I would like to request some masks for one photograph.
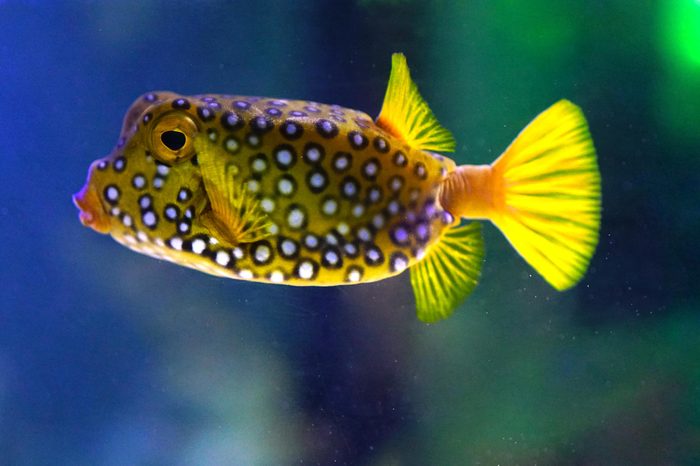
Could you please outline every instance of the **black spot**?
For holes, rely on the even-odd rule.
[[[176,109],[188,109],[190,108],[190,104],[188,100],[183,98],[178,98],[172,102],[172,107]]]
[[[285,120],[280,127],[280,131],[283,136],[284,137],[289,140],[295,140],[299,139],[302,135],[304,131],[302,126],[298,123],[294,121],[290,120]]]
[[[348,140],[351,146],[356,150],[361,150],[367,147],[368,143],[368,139],[363,133],[356,131],[352,131],[348,133]]]
[[[244,120],[240,115],[235,112],[230,112],[228,111],[223,113],[220,119],[221,124],[226,130],[233,131],[242,128],[244,125]]]
[[[249,109],[251,105],[249,102],[242,100],[237,100],[232,102],[232,105],[236,108],[244,110]]]
[[[391,272],[402,271],[407,267],[408,263],[408,259],[406,255],[401,252],[395,252],[390,255],[389,265]]]
[[[423,180],[427,179],[427,170],[425,165],[421,162],[417,162],[414,169],[414,172],[417,177]]]
[[[267,240],[263,240],[256,242],[251,245],[251,256],[255,264],[260,265],[265,265],[270,263],[274,258],[274,250],[271,245]],[[256,252],[261,252],[261,255],[263,255],[263,251],[267,251],[269,256],[260,258]]]
[[[298,243],[292,239],[280,236],[278,239],[277,250],[281,257],[288,259],[294,259],[298,257],[300,249],[300,247]]]
[[[297,184],[295,178],[287,174],[280,176],[277,181],[277,185],[278,193],[283,196],[288,197],[292,197],[296,192],[297,188]],[[287,185],[291,186],[290,192],[282,192],[280,185],[282,181],[286,181]]]
[[[387,153],[390,151],[390,147],[387,141],[383,137],[379,136],[373,140],[373,145],[375,149],[381,153]]]
[[[384,256],[380,248],[373,244],[370,244],[365,247],[364,259],[366,264],[370,266],[374,266],[381,265],[384,261]]]
[[[274,160],[277,167],[281,170],[287,170],[295,165],[297,157],[294,147],[288,144],[281,144],[274,149]]]
[[[189,188],[182,187],[178,193],[177,198],[178,202],[182,203],[185,202],[189,201],[192,197],[192,192]]]
[[[252,131],[259,134],[263,134],[270,131],[274,128],[274,124],[272,120],[268,117],[264,116],[258,116],[250,120],[250,124]]]
[[[408,160],[406,156],[403,152],[399,151],[398,151],[394,154],[393,158],[394,164],[399,167],[404,167],[408,164]]]
[[[320,193],[324,191],[328,185],[328,176],[326,172],[323,168],[319,167],[308,172],[306,178],[307,184],[311,192],[316,194]]]
[[[166,220],[172,222],[177,221],[180,215],[180,210],[178,206],[169,202],[165,207],[163,211],[163,215]]]
[[[300,269],[303,264],[310,264],[312,267],[312,272],[311,276],[304,276],[304,280],[314,280],[318,276],[319,268],[319,264],[315,261],[308,258],[303,258],[299,261],[295,267],[293,272],[296,277],[302,278],[300,274]]]
[[[126,168],[127,163],[125,158],[121,156],[115,159],[113,163],[113,168],[115,172],[119,173],[123,172]]]
[[[325,267],[331,269],[338,269],[342,267],[343,263],[341,252],[337,247],[333,246],[326,246],[321,252],[321,264]]]
[[[377,177],[381,169],[381,165],[378,159],[374,158],[371,158],[365,162],[362,166],[362,173],[365,178],[370,181],[374,181]]]
[[[350,176],[343,177],[340,187],[340,192],[341,196],[347,199],[352,200],[357,199],[359,196],[360,186],[358,182],[354,177]]]
[[[184,133],[177,131],[172,131],[166,131],[161,134],[161,141],[166,147],[172,151],[177,151],[181,149],[185,144],[187,139]]]
[[[307,143],[304,148],[303,157],[304,161],[311,165],[320,164],[325,156],[325,152],[324,147],[320,145],[315,143]]]
[[[332,165],[335,171],[339,172],[343,172],[349,170],[352,165],[352,157],[349,153],[345,152],[337,152],[334,156],[332,161]]]
[[[193,166],[197,167],[199,166],[198,157],[196,153],[190,160],[190,162]]]
[[[201,106],[197,108],[197,113],[200,119],[205,122],[211,121],[215,116],[215,114],[209,107],[205,106]]]
[[[223,146],[226,151],[231,154],[237,154],[240,150],[240,142],[233,136],[229,136],[223,140]]]
[[[329,139],[333,138],[337,136],[339,131],[336,124],[329,120],[323,119],[319,119],[315,125],[317,132],[323,137]]]

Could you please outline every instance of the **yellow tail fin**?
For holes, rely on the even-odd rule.
[[[455,215],[471,218],[488,218],[499,228],[522,257],[556,289],[563,290],[575,285],[584,275],[597,245],[600,220],[600,177],[594,148],[585,119],[580,109],[569,101],[561,100],[535,118],[491,166],[462,166],[446,181],[441,198],[444,207]]]

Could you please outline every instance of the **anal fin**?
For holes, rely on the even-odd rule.
[[[471,223],[451,228],[429,250],[426,256],[410,269],[411,284],[414,291],[418,318],[425,322],[434,322],[448,317],[474,289],[479,279],[484,256],[484,248],[480,223]]]

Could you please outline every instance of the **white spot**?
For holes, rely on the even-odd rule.
[[[120,214],[121,210],[117,207],[112,207],[114,208],[111,208],[110,212],[112,216],[118,216]]]
[[[316,147],[312,146],[307,150],[306,155],[307,159],[312,162],[316,162],[320,160],[321,156],[321,154],[320,150]]]
[[[378,167],[376,163],[374,162],[370,162],[365,165],[364,170],[365,175],[369,177],[375,177],[378,171]]]
[[[285,128],[286,133],[291,136],[297,133],[297,129],[296,125],[292,124],[288,124]]]
[[[357,187],[355,183],[351,181],[347,181],[343,186],[343,190],[344,194],[348,197],[352,197],[356,195],[357,191]]]
[[[326,262],[330,265],[337,265],[339,258],[338,254],[334,251],[330,250],[326,252],[325,257]]]
[[[334,162],[334,166],[336,170],[341,171],[342,171],[348,168],[349,164],[349,160],[347,156],[341,155],[336,158]]]
[[[132,236],[131,235],[128,235],[124,236],[124,241],[129,244],[133,244],[132,245],[137,243],[136,239]]]
[[[183,242],[181,238],[178,237],[174,237],[170,239],[170,246],[174,249],[179,251],[183,250],[182,249]]]
[[[318,239],[315,235],[311,234],[310,234],[305,237],[304,241],[306,246],[311,249],[318,247]]]
[[[357,247],[352,243],[346,243],[344,246],[345,252],[349,255],[353,256],[353,255],[357,254]]]
[[[363,138],[361,134],[357,133],[353,135],[353,141],[356,146],[360,146],[363,142]]]
[[[390,214],[393,215],[399,214],[398,213],[400,209],[400,205],[395,199],[388,204],[387,208]]]
[[[240,278],[244,279],[249,280],[253,278],[253,274],[251,270],[247,269],[241,269],[238,274]]]
[[[352,215],[357,218],[361,217],[363,215],[364,211],[364,205],[360,204],[356,204],[353,208],[352,211]]]
[[[375,203],[379,201],[381,193],[380,193],[379,189],[375,188],[372,188],[369,193],[369,200],[373,203]]]
[[[193,252],[197,254],[201,254],[206,248],[206,243],[203,239],[198,238],[192,241],[192,252]]]
[[[135,188],[140,189],[144,188],[146,182],[145,177],[141,175],[136,175],[133,180],[133,184]]]
[[[182,233],[186,233],[189,231],[190,227],[190,225],[186,222],[181,222],[178,226],[178,231],[180,231]]]
[[[347,235],[350,231],[350,229],[347,223],[343,222],[340,222],[337,227],[337,231],[342,235]]]
[[[287,178],[283,178],[279,180],[278,185],[278,189],[279,193],[286,196],[290,196],[293,192],[294,190],[294,186],[291,180]]]
[[[239,149],[239,144],[237,140],[234,138],[228,138],[225,143],[225,145],[226,149],[230,152],[234,152]]]
[[[148,237],[146,233],[142,231],[140,231],[137,233],[137,237],[140,241],[144,242],[148,242]]]
[[[303,211],[297,208],[294,208],[289,212],[287,220],[290,227],[295,229],[300,228],[304,225],[305,221],[305,216]]]
[[[353,269],[349,271],[348,276],[348,281],[357,283],[361,279],[361,275],[360,271],[356,269]]]
[[[305,279],[311,279],[313,277],[314,269],[312,262],[304,261],[299,264],[298,271],[300,278]]]
[[[327,215],[332,215],[336,213],[338,208],[338,203],[334,199],[330,198],[323,203],[322,208],[322,212]]]
[[[276,283],[282,283],[284,280],[284,275],[281,271],[277,270],[276,270],[272,272],[271,271],[270,278],[269,276],[271,282]]]
[[[252,166],[252,170],[255,172],[264,172],[267,168],[267,163],[265,159],[259,158],[257,158],[253,161]]]
[[[269,260],[271,255],[271,251],[269,247],[265,244],[261,244],[255,249],[254,253],[254,257],[257,262],[263,263]]]
[[[330,244],[331,245],[337,245],[338,243],[338,241],[336,237],[332,233],[328,233],[326,236],[326,243]]]
[[[323,173],[318,172],[314,172],[309,179],[309,184],[314,188],[323,188],[326,183],[326,179]]]
[[[240,260],[241,259],[244,257],[244,253],[242,249],[239,247],[235,247],[232,249],[232,253],[235,258]]]
[[[248,191],[255,193],[259,191],[260,187],[260,185],[258,181],[254,179],[252,179],[248,181],[247,186]]]
[[[400,272],[406,269],[407,265],[408,265],[407,260],[403,257],[400,256],[395,258],[394,263],[394,268],[396,272]]]
[[[256,147],[260,144],[260,137],[255,134],[250,134],[247,139],[248,142],[251,146]]]
[[[378,229],[380,229],[384,226],[385,222],[384,216],[380,213],[378,213],[373,217],[372,222],[373,226]]]
[[[420,190],[417,188],[412,188],[410,194],[410,199],[411,201],[415,201],[419,198],[420,194]]]
[[[416,252],[416,258],[419,260],[423,259],[425,255],[425,249],[423,248],[418,248]]]
[[[106,196],[108,200],[113,201],[117,201],[119,198],[119,192],[117,188],[113,186],[109,186],[106,191]]]
[[[272,223],[268,225],[267,230],[269,234],[275,235],[279,233],[279,227],[276,223]]]
[[[210,141],[215,142],[217,139],[218,135],[216,131],[215,130],[211,130],[208,135],[210,140]]]
[[[366,242],[371,240],[371,234],[369,230],[365,227],[361,227],[357,232],[357,235],[360,240]]]
[[[287,239],[284,239],[281,244],[281,248],[283,255],[289,257],[293,256],[296,252],[297,248],[295,243],[291,240]]]
[[[153,180],[153,184],[154,188],[158,189],[162,188],[162,187],[164,183],[164,179],[160,177],[156,176]]]
[[[154,227],[156,224],[156,217],[153,211],[147,211],[143,213],[142,220],[144,224],[148,227]]]
[[[273,199],[269,198],[263,198],[261,201],[261,207],[264,212],[269,213],[273,212],[275,208],[275,203]]]
[[[183,188],[178,193],[178,200],[181,201],[185,201],[189,199],[190,195],[190,194],[187,190]]]
[[[133,225],[133,221],[131,216],[127,214],[125,214],[122,220],[123,224],[127,227],[131,227]]]
[[[219,250],[216,255],[215,259],[218,264],[224,267],[228,265],[230,261],[230,256],[226,251],[220,250]]]
[[[169,168],[167,165],[159,164],[156,169],[158,174],[165,176],[169,173]]]
[[[378,261],[380,257],[380,255],[379,251],[373,248],[367,250],[366,254],[369,261],[374,262]]]
[[[177,218],[177,209],[173,206],[170,206],[166,207],[165,212],[164,212],[167,219],[174,220]]]
[[[398,177],[393,177],[390,183],[390,188],[394,191],[399,191],[401,188],[403,184],[403,180],[402,179]]]
[[[139,200],[139,204],[142,209],[148,209],[151,205],[151,200],[150,196],[142,196]]]
[[[219,242],[216,238],[212,237],[210,237],[209,240],[209,244],[212,245],[217,245]]]
[[[285,166],[285,167],[290,165],[292,161],[292,153],[287,149],[280,149],[276,154],[276,159],[280,165]]]

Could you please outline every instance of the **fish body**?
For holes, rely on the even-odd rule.
[[[455,141],[437,122],[410,79],[403,55],[396,55],[382,113],[376,121],[361,111],[308,101],[212,94],[184,96],[168,92],[150,92],[135,100],[125,117],[119,142],[111,154],[92,163],[85,187],[74,197],[84,223],[139,252],[216,275],[240,279],[294,285],[328,286],[375,281],[395,275],[410,267],[420,318],[430,321],[447,316],[477,283],[483,252],[479,224],[460,225],[462,218],[489,218],[499,227],[501,204],[506,202],[499,165],[463,168],[435,151],[452,151]],[[600,187],[585,188],[588,179],[582,179],[584,198]],[[585,231],[598,228],[594,211]],[[592,251],[588,237],[588,249],[583,252],[586,267]],[[596,202],[585,208],[595,211]]]

